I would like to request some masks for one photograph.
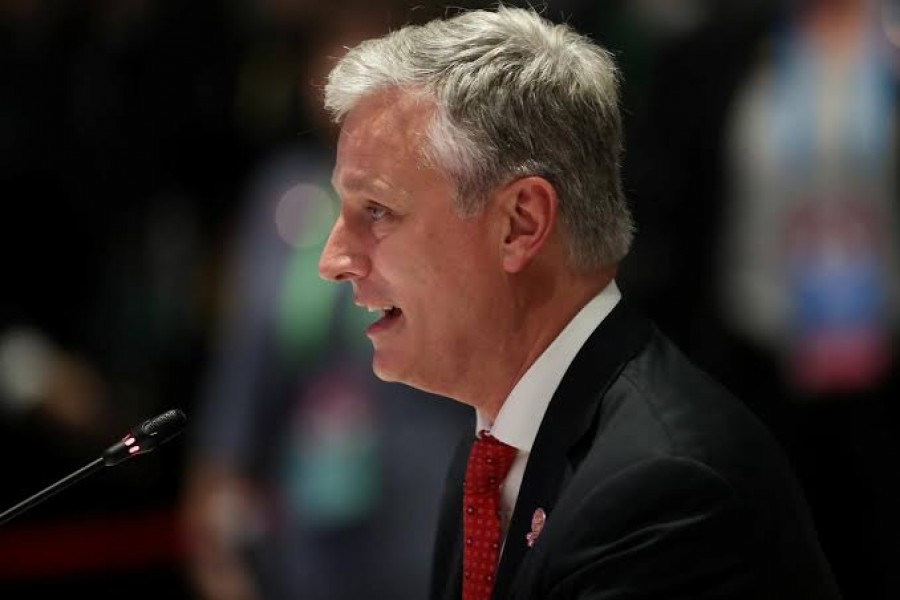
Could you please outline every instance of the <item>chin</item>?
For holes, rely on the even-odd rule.
[[[385,382],[396,382],[405,383],[395,365],[376,350],[372,360],[372,369],[376,377]]]
[[[390,358],[382,354],[380,355],[376,352],[372,362],[372,368],[376,377],[384,382],[397,383],[403,384],[413,388],[427,392],[436,393],[435,388],[429,385],[427,381],[423,380],[422,373],[413,371],[410,367],[409,363],[399,360],[396,356]],[[417,364],[421,364],[421,359]]]

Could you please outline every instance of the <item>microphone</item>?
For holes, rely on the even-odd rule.
[[[0,525],[86,476],[106,467],[116,465],[130,458],[150,452],[182,431],[186,422],[186,416],[181,410],[173,409],[144,421],[121,439],[105,450],[100,457],[19,503],[0,514]]]

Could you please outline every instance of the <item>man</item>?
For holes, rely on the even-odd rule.
[[[333,181],[343,203],[321,258],[320,273],[327,278],[351,283],[357,304],[384,315],[366,331],[374,347],[373,368],[381,379],[402,382],[474,406],[478,433],[464,444],[451,467],[438,530],[431,595],[432,599],[541,598],[680,598],[831,599],[839,597],[800,492],[775,442],[742,405],[687,361],[661,333],[623,300],[614,280],[618,263],[628,250],[633,229],[618,175],[621,140],[616,67],[607,52],[564,26],[550,24],[530,10],[500,8],[495,11],[475,11],[401,30],[351,49],[329,75],[325,103],[342,126]]]

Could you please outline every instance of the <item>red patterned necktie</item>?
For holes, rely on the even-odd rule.
[[[482,431],[477,437],[471,449],[464,482],[463,514],[464,520],[463,588],[462,600],[489,600],[493,586],[495,570],[498,562],[501,533],[500,502],[500,487],[508,472],[516,455],[516,449],[503,443]]]

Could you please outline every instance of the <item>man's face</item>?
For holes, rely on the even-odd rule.
[[[373,369],[379,377],[450,396],[472,368],[490,361],[492,349],[496,350],[497,331],[506,296],[501,258],[502,233],[498,211],[491,206],[475,217],[462,218],[454,211],[452,184],[441,170],[423,164],[421,150],[433,108],[428,102],[397,91],[384,92],[365,99],[347,116],[339,140],[333,182],[341,198],[341,211],[321,256],[320,273],[325,278],[352,283],[357,304],[382,312],[382,317],[365,332],[374,345]]]

